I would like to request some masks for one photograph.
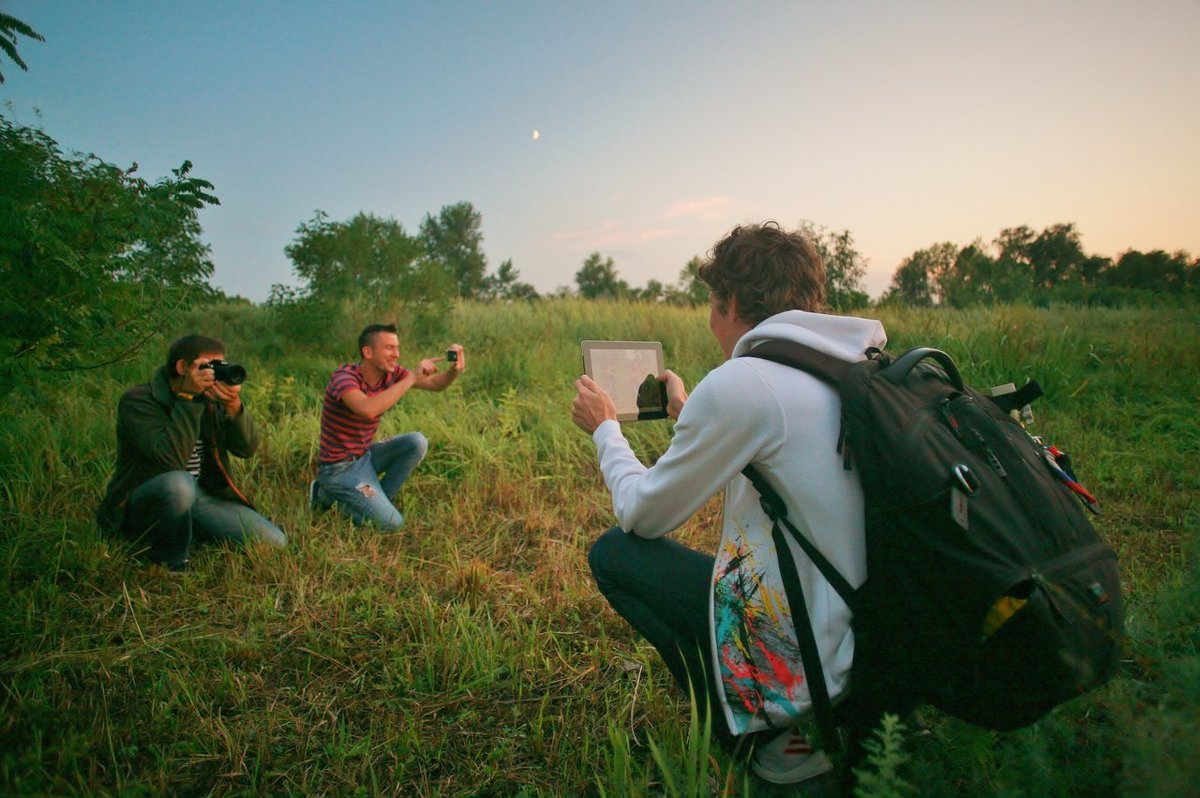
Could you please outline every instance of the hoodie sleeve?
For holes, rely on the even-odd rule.
[[[711,372],[693,391],[679,418],[670,447],[651,469],[639,463],[615,421],[605,421],[594,433],[601,471],[612,496],[614,512],[621,527],[642,537],[655,539],[679,527],[713,495],[724,488],[745,466],[780,444],[785,435],[782,412],[777,400],[754,368],[732,361]]]

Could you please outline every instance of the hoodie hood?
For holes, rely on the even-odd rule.
[[[840,359],[853,362],[863,359],[865,351],[868,347],[884,348],[887,338],[882,324],[876,320],[795,310],[788,310],[765,319],[738,340],[732,353],[735,358],[765,340],[788,340],[804,344]]]

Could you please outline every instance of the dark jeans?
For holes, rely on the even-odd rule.
[[[751,740],[736,738],[731,734],[721,709],[712,673],[709,600],[714,559],[667,538],[645,539],[613,527],[593,544],[588,556],[590,568],[600,590],[615,611],[656,648],[676,681],[685,692],[693,685],[699,711],[704,712],[711,708],[713,735],[728,748]]]
[[[286,546],[286,536],[272,522],[245,505],[213,496],[198,486],[195,478],[189,472],[176,470],[162,473],[139,486],[131,495],[122,530],[128,537],[147,543],[149,547],[148,558],[179,570],[187,560],[194,542],[222,540],[238,543],[251,539],[262,540],[275,547]]]
[[[714,559],[667,538],[645,539],[613,527],[592,545],[587,559],[598,587],[615,610],[658,650],[677,683],[686,693],[689,683],[694,685],[698,707],[702,712],[711,707],[713,737],[737,756],[749,755],[756,743],[765,742],[779,732],[770,730],[734,737],[728,728],[711,673],[712,664],[709,622],[709,599]],[[849,763],[856,764],[862,755],[861,742],[880,720],[881,706],[863,695],[851,694],[835,708],[839,723],[849,730]],[[899,711],[909,711],[916,706],[913,702]]]

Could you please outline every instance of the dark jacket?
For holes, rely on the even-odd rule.
[[[96,515],[102,533],[114,533],[122,527],[129,495],[147,480],[168,471],[185,470],[199,436],[206,441],[199,485],[212,495],[253,506],[230,478],[229,454],[247,458],[257,449],[260,439],[256,428],[245,406],[236,418],[229,418],[221,407],[199,396],[193,401],[178,399],[172,394],[168,381],[168,369],[164,366],[156,371],[150,382],[130,388],[119,401],[117,421],[117,457],[115,471]]]

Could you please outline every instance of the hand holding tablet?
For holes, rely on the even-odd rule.
[[[616,407],[618,421],[659,419],[668,417],[666,387],[658,378],[665,370],[661,343],[645,341],[608,341],[586,340],[581,342],[585,373],[610,396]]]

